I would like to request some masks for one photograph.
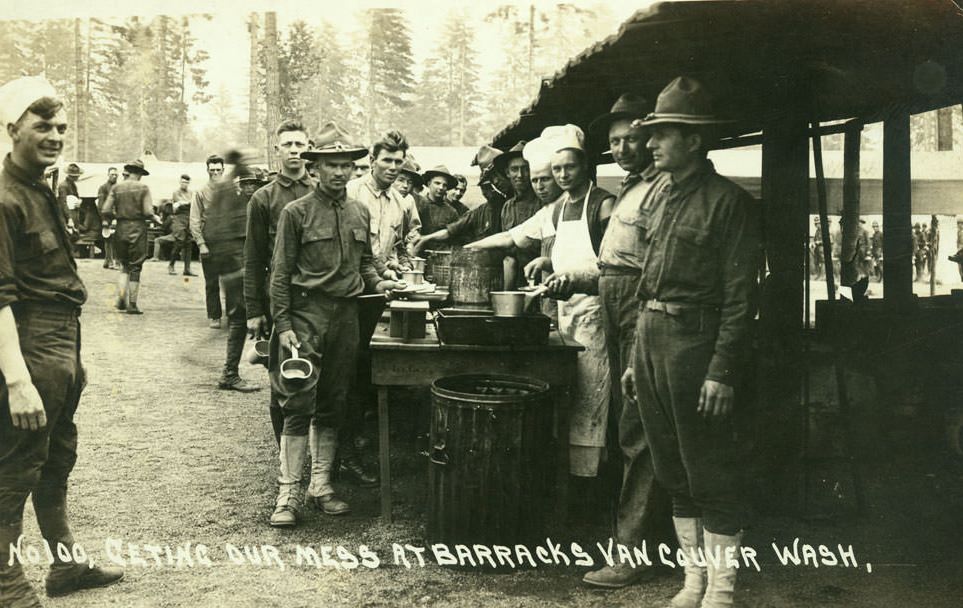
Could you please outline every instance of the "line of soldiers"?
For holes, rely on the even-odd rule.
[[[583,478],[597,475],[610,434],[616,435],[624,463],[616,535],[627,546],[661,542],[673,531],[689,559],[683,587],[672,600],[673,607],[731,607],[737,570],[726,560],[700,558],[700,551],[723,555],[738,550],[748,517],[731,414],[745,363],[761,244],[757,205],[745,191],[716,173],[706,154],[727,123],[714,113],[708,92],[694,79],[672,80],[653,106],[628,94],[590,125],[589,135],[607,143],[614,160],[628,173],[616,196],[595,185],[586,135],[575,125],[555,125],[504,153],[484,146],[476,156],[485,203],[461,214],[447,194],[465,185],[443,166],[419,173],[399,132],[386,132],[368,150],[331,122],[310,142],[304,125],[286,120],[275,133],[282,169],[264,186],[242,153],[207,166],[232,172],[212,179],[190,209],[203,223],[194,233],[205,266],[227,292],[228,344],[222,388],[247,389],[235,373],[245,335],[269,336],[270,415],[279,445],[279,489],[270,525],[295,526],[302,501],[302,470],[310,458],[307,499],[328,516],[351,510],[331,481],[337,469],[364,485],[377,484],[353,454],[363,394],[351,390],[375,322],[412,254],[431,243],[467,242],[469,247],[502,249],[513,282],[540,276],[556,301],[559,330],[587,347],[579,362],[578,394],[570,414],[572,473]],[[0,399],[0,573],[3,591],[30,607],[32,594],[17,565],[8,565],[6,541],[19,537],[24,499],[32,491],[44,538],[72,541],[65,520],[66,479],[76,455],[76,430],[71,420],[82,387],[77,316],[86,295],[64,237],[66,226],[51,194],[36,177],[60,155],[67,118],[52,88],[18,84],[4,122],[15,146],[0,179],[0,366],[8,391]],[[124,166],[132,178],[111,187],[104,208],[116,220],[115,256],[124,264],[120,290],[123,308],[136,310],[140,264],[146,256],[144,221],[157,218],[137,177],[147,171],[135,162]],[[68,564],[51,569],[47,593],[107,584],[123,576],[119,571]],[[623,562],[586,574],[585,583],[614,589],[640,581],[647,568]],[[310,363],[297,375],[282,373],[282,362],[294,358]],[[73,331],[39,333],[47,320]],[[355,178],[356,165],[367,158],[371,171]],[[362,294],[385,294],[385,298],[359,299]],[[47,505],[59,510],[46,521]]]

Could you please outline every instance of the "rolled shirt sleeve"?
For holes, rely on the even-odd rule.
[[[552,203],[541,208],[532,216],[519,225],[513,227],[508,231],[516,247],[523,248],[531,246],[533,241],[538,241],[543,240],[554,235],[554,226],[552,219],[555,203]]]

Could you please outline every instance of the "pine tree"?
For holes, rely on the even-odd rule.
[[[366,78],[363,93],[365,112],[364,138],[369,142],[380,132],[390,127],[399,127],[404,116],[404,110],[411,105],[414,83],[410,33],[403,11],[399,9],[370,9],[364,12],[367,35],[367,42],[364,55],[366,60],[365,73]]]

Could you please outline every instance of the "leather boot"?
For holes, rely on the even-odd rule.
[[[699,551],[702,546],[702,523],[700,518],[685,518],[673,517],[673,521],[679,543],[687,559],[687,564],[684,569],[685,575],[683,587],[671,600],[670,605],[674,608],[698,608],[706,588],[706,569],[704,565],[700,566],[699,563],[704,563],[699,556]]]
[[[115,308],[122,311],[127,309],[128,301],[128,294],[129,276],[126,272],[122,272],[118,279],[117,290],[117,298],[115,304]]]
[[[650,573],[652,568],[644,564],[634,567],[626,562],[620,562],[612,566],[607,565],[600,569],[585,574],[582,580],[585,584],[596,587],[615,589],[622,588],[637,583]]]
[[[735,535],[729,535],[715,534],[705,529],[704,534],[705,541],[706,561],[708,572],[708,583],[702,603],[700,608],[728,608],[733,606],[735,587],[737,575],[737,567],[727,565],[726,554],[727,549],[731,549],[730,553],[737,555],[743,535],[741,531]]]
[[[337,474],[340,479],[351,482],[363,488],[373,488],[378,486],[380,482],[377,474],[366,469],[353,437],[343,437],[339,442],[340,461]]]
[[[270,525],[274,527],[292,527],[296,525],[301,496],[301,477],[307,451],[308,437],[300,436],[282,435],[280,441],[280,452],[279,491],[274,512],[270,519]]]
[[[46,594],[50,597],[58,597],[80,590],[108,586],[121,580],[125,574],[121,569],[114,567],[96,567],[86,562],[62,561],[58,553],[58,545],[64,545],[71,553],[75,542],[68,523],[66,497],[66,486],[51,487],[47,484],[42,484],[32,492],[36,518],[43,536],[55,557],[45,581]]]
[[[171,275],[177,275],[176,271],[175,264],[173,256],[172,257],[168,266],[168,274]]]
[[[310,429],[309,440],[312,461],[311,466],[311,478],[308,490],[308,495],[315,505],[327,515],[342,515],[350,512],[350,506],[344,501],[337,497],[331,484],[331,470],[334,463],[337,447],[337,431],[329,427],[316,427],[312,424]]]
[[[126,312],[128,314],[139,315],[144,313],[138,308],[137,304],[140,282],[138,281],[130,281],[128,285],[128,298],[127,296],[128,303]]]
[[[224,390],[235,390],[241,392],[253,392],[261,389],[257,386],[247,383],[239,377],[238,368],[247,334],[246,322],[230,319],[228,325],[228,333],[226,353],[226,359],[223,372],[218,388]]]
[[[10,554],[9,549],[11,545],[15,547],[22,532],[22,521],[17,521],[13,523],[0,524],[0,606],[7,608],[42,608],[39,598],[25,577],[22,567],[19,561],[15,559],[13,565],[8,565]]]

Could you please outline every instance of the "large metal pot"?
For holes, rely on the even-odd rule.
[[[490,292],[501,290],[503,281],[503,254],[499,251],[472,249],[461,249],[453,255],[451,263],[451,282],[450,286],[452,299],[455,306],[478,309],[488,309],[490,305]]]

